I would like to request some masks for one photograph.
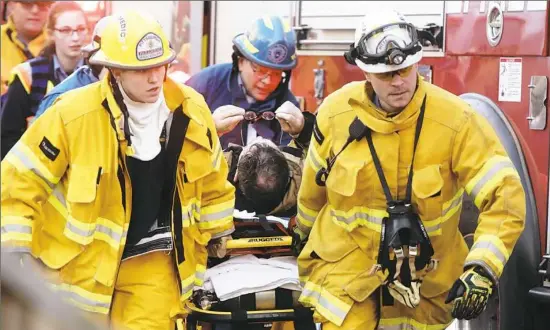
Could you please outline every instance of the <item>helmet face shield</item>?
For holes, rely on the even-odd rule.
[[[406,23],[395,23],[383,26],[368,33],[361,37],[355,48],[355,54],[357,59],[367,64],[384,64],[399,65],[403,63],[408,55],[412,55],[421,50],[418,39],[416,29],[413,25]]]

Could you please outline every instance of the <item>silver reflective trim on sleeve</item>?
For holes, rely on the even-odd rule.
[[[235,208],[230,208],[225,210],[209,214],[202,214],[200,220],[201,218],[201,222],[207,222],[219,220],[233,215],[234,209]]]
[[[34,173],[39,177],[53,190],[55,186],[55,184],[48,180],[46,177],[34,164],[23,152],[16,147],[17,145],[11,149],[10,152],[12,155],[17,157],[27,168],[29,170]]]
[[[485,184],[494,177],[497,173],[503,169],[508,168],[514,168],[513,164],[509,161],[505,161],[501,161],[493,165],[493,167],[485,174],[483,176],[475,185],[471,192],[471,196],[475,199],[475,196],[477,196]]]
[[[343,321],[348,313],[344,311],[332,304],[318,292],[305,288],[302,292],[301,296],[308,297],[308,301],[317,302],[321,306],[339,319]]]
[[[475,250],[476,249],[486,249],[492,252],[498,260],[502,262],[503,265],[505,265],[507,260],[506,256],[491,242],[487,241],[479,241],[481,242],[477,242],[472,246],[471,251]]]
[[[316,219],[316,217],[311,216],[307,214],[299,208],[298,209],[298,215],[302,218],[312,223],[314,223]]]
[[[32,233],[32,228],[31,226],[15,224],[7,224],[1,226],[1,233],[2,235],[10,233],[33,234]]]

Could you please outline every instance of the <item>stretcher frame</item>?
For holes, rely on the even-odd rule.
[[[198,307],[191,301],[186,301],[186,307],[190,311],[186,319],[186,330],[197,330],[199,325],[198,322],[203,322],[214,325],[228,324],[234,326],[239,326],[238,330],[244,330],[246,327],[261,324],[276,322],[294,322],[296,329],[303,330],[315,330],[316,328],[312,318],[313,310],[305,307],[300,307],[292,309],[263,310],[251,311],[240,310],[239,312],[205,310]],[[227,242],[227,248],[234,255],[242,255],[238,250],[254,251],[247,253],[252,254],[258,251],[280,247],[281,248],[289,248],[292,243],[292,237],[288,236],[271,236],[267,237],[253,237],[234,239]]]

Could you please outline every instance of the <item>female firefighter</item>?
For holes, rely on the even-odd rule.
[[[2,162],[1,209],[2,250],[21,253],[23,265],[35,265],[44,272],[61,295],[78,307],[110,322],[114,328],[172,330],[175,326],[175,317],[185,313],[182,304],[192,293],[193,286],[202,284],[208,251],[220,256],[233,229],[234,188],[226,179],[228,170],[209,109],[199,93],[166,77],[167,66],[176,58],[159,22],[142,14],[130,12],[110,20],[101,37],[100,48],[90,59],[90,64],[108,67],[109,73],[98,82],[65,93],[28,129]]]

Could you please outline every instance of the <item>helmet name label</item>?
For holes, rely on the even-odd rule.
[[[136,47],[136,57],[139,61],[143,61],[160,57],[164,54],[163,44],[161,38],[157,35],[153,33],[147,33],[138,43]]]

